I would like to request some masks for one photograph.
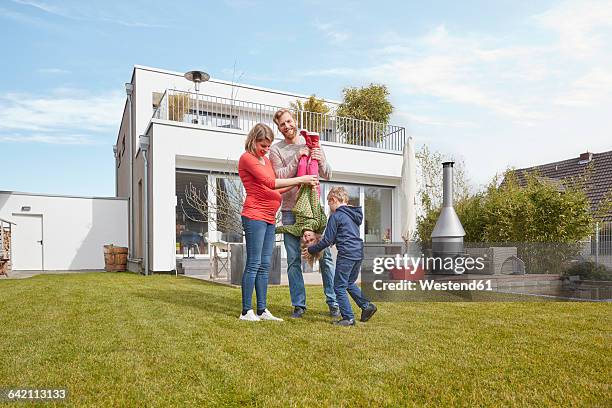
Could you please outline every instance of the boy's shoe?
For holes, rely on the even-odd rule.
[[[305,312],[305,309],[301,307],[297,306],[296,306],[292,315],[291,314],[291,318],[302,318]]]
[[[329,310],[330,317],[334,318],[338,318],[341,317],[341,313],[340,312],[339,307],[335,306],[331,306],[330,305]]]
[[[257,316],[251,308],[250,311],[249,309],[245,315],[240,314],[239,320],[252,321],[254,322],[262,320]]]
[[[343,320],[333,321],[332,324],[334,325],[347,327],[350,326],[354,326],[355,324],[355,323],[354,319],[341,319]]]
[[[372,303],[370,303],[367,308],[362,309],[362,311],[360,319],[361,322],[367,322],[374,314],[377,310],[377,307]]]
[[[263,313],[262,314],[258,316],[260,320],[277,321],[283,321],[283,319],[275,317],[268,309],[265,309]]]

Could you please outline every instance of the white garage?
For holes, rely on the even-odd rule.
[[[128,201],[124,198],[86,197],[50,195],[0,191],[0,217],[15,223],[12,227],[12,267],[13,271],[104,270],[103,244],[113,244],[119,246],[128,246]]]

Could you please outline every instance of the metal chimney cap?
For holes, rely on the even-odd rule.
[[[442,163],[443,167],[453,167],[454,165],[454,161],[447,161],[449,162],[444,162]]]
[[[184,77],[188,80],[195,83],[205,82],[209,80],[211,76],[207,73],[202,71],[193,70],[195,71],[190,71],[184,74]]]

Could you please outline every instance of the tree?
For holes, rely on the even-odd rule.
[[[415,154],[418,164],[419,176],[421,180],[417,194],[421,198],[421,203],[425,211],[440,207],[442,203],[443,193],[443,172],[442,163],[447,161],[440,152],[431,152],[427,146],[425,145]],[[455,203],[466,198],[470,195],[470,186],[469,181],[466,175],[465,164],[462,160],[456,160],[454,165],[453,190],[453,199]]]
[[[593,221],[588,200],[583,190],[566,187],[561,193],[555,185],[545,182],[531,173],[527,178],[527,183],[525,187],[520,186],[515,174],[507,171],[503,185],[498,186],[497,176],[491,181],[485,191],[461,198],[456,202],[455,209],[466,231],[465,242],[516,243],[560,243],[564,244],[575,243],[587,237],[592,230]],[[429,242],[433,228],[440,212],[439,206],[428,206],[423,216],[419,218],[417,228],[419,237],[422,242]]]
[[[483,207],[484,224],[483,241],[494,242],[513,242],[574,243],[587,237],[592,230],[593,220],[588,199],[583,189],[565,185],[563,191],[559,191],[558,186],[545,182],[535,174],[528,174],[526,178],[526,186],[522,188],[513,172],[507,172],[503,186],[496,187],[493,183],[489,185]]]
[[[393,105],[388,101],[389,91],[385,85],[371,84],[369,86],[360,88],[347,88],[343,89],[343,101],[339,106],[335,114],[342,118],[338,118],[339,123],[337,124],[347,143],[354,144],[362,144],[366,142],[379,142],[386,136],[385,131],[386,126],[393,111]]]
[[[298,128],[306,129],[310,131],[321,133],[329,127],[329,117],[326,115],[329,113],[330,109],[322,99],[317,99],[315,95],[311,95],[305,102],[298,100],[294,103],[290,104],[291,109],[295,111],[295,115]]]

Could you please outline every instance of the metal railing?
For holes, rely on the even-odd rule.
[[[273,116],[281,107],[178,90],[169,89],[164,92],[152,118],[167,120],[247,131],[251,129],[256,123],[265,123],[273,129],[277,137],[283,137],[273,122]],[[287,108],[295,113],[298,128],[319,132],[321,140],[357,146],[369,147],[393,151],[402,151],[406,140],[405,128],[382,123],[337,116],[332,113],[324,114]]]
[[[596,263],[602,265],[612,268],[612,221],[608,221],[600,222],[602,221],[596,223],[594,233],[587,240],[583,241],[583,247],[582,254]]]

